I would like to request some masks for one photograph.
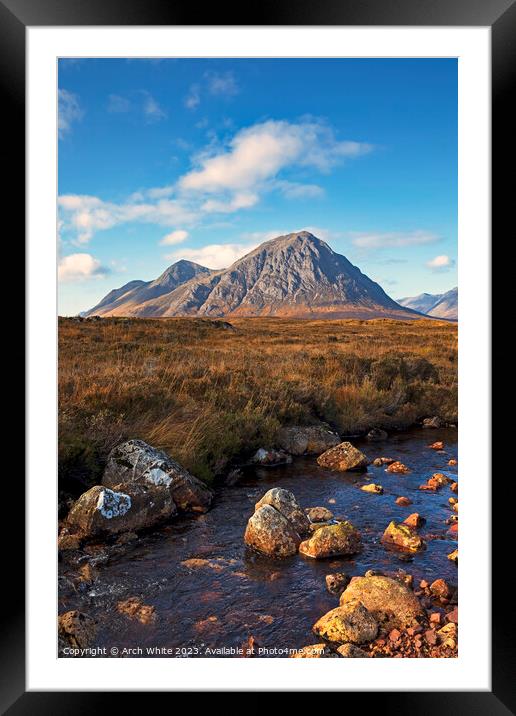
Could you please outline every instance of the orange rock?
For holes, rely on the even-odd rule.
[[[458,522],[456,522],[452,524],[448,531],[449,534],[453,536],[459,535],[458,534]]]
[[[410,469],[405,465],[399,461],[397,461],[392,463],[386,468],[386,472],[399,474],[405,474],[410,472]]]
[[[130,618],[136,619],[143,624],[147,624],[155,620],[155,608],[149,605],[145,605],[138,597],[132,597],[124,601],[118,602],[117,607],[117,612],[124,614]]]
[[[435,645],[437,642],[437,638],[436,633],[434,630],[430,629],[425,632],[424,636],[427,643],[431,645]]]
[[[395,501],[397,505],[402,506],[408,506],[412,504],[412,502],[408,497],[404,496],[399,496]]]
[[[455,623],[453,624],[458,624],[458,608],[456,605],[451,611],[446,614],[446,619],[450,622]]]
[[[451,466],[456,466],[457,464],[457,460],[455,459],[451,459],[448,461],[448,465]]]
[[[406,525],[411,528],[416,529],[420,527],[424,524],[425,520],[417,513],[413,513],[407,517],[402,523]]]
[[[440,441],[437,441],[427,447],[436,450],[443,450],[444,446],[444,442]]]
[[[434,581],[430,586],[430,590],[433,595],[440,598],[448,599],[451,595],[451,588],[445,580],[440,578]]]
[[[412,552],[416,552],[425,548],[425,544],[422,538],[418,535],[414,529],[405,524],[397,522],[393,520],[389,524],[385,530],[381,538],[381,543],[387,546],[391,546],[404,551]]]

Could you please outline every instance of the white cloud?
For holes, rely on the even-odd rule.
[[[245,255],[254,249],[257,244],[241,243],[230,243],[226,244],[214,244],[199,248],[186,248],[177,250],[164,257],[168,260],[176,261],[182,259],[190,260],[212,269],[220,269],[228,267],[238,259]]]
[[[454,267],[456,262],[447,255],[438,255],[426,263],[426,266],[435,272],[446,271]]]
[[[180,188],[186,191],[214,192],[251,190],[256,189],[269,180],[274,179],[281,170],[293,166],[309,167],[326,172],[345,158],[357,156],[370,150],[371,146],[363,143],[336,140],[332,129],[323,124],[315,122],[295,123],[271,120],[240,130],[232,139],[227,148],[215,154],[203,155],[199,157],[199,166],[181,178],[179,182]]]
[[[160,240],[160,245],[173,245],[181,243],[187,239],[189,235],[187,231],[183,230],[175,230],[163,237],[161,241]]]
[[[213,95],[233,96],[239,93],[239,88],[233,73],[231,72],[222,73],[212,72],[207,72],[204,76],[207,83],[208,91]]]
[[[197,84],[192,84],[189,89],[188,93],[184,100],[184,104],[188,109],[193,110],[197,108],[200,103],[200,86]]]
[[[166,112],[161,108],[159,104],[150,93],[144,91],[144,96],[143,111],[145,115],[149,121],[159,121],[166,118],[167,116]]]
[[[130,101],[126,98],[122,96],[114,94],[110,94],[108,100],[107,111],[111,113],[125,113],[129,111],[131,107]]]
[[[173,226],[179,223],[191,223],[198,215],[178,200],[161,199],[153,203],[149,202],[131,201],[120,204],[105,202],[97,197],[85,195],[64,195],[59,197],[58,204],[61,210],[61,218],[63,230],[72,231],[75,235],[76,242],[80,244],[88,243],[96,231],[109,229],[124,223],[137,222],[155,224],[163,226]]]
[[[354,157],[371,149],[370,145],[336,140],[332,129],[321,123],[309,120],[295,124],[283,121],[269,121],[238,131],[227,145],[222,146],[215,137],[193,160],[196,168],[169,185],[139,190],[131,194],[127,200],[117,203],[86,195],[65,195],[58,198],[63,236],[73,234],[72,242],[80,244],[87,243],[97,231],[106,230],[124,223],[135,222],[155,224],[172,228],[178,225],[188,227],[198,224],[211,214],[231,214],[258,204],[263,194],[275,191],[290,199],[303,198],[315,198],[324,192],[317,184],[300,183],[276,177],[283,170],[307,167],[321,171],[327,171],[346,157]]]
[[[259,199],[257,194],[250,192],[236,193],[229,201],[222,201],[214,199],[210,199],[203,203],[201,207],[201,211],[208,213],[232,213],[243,208],[249,208],[258,203]]]
[[[312,198],[316,198],[324,195],[324,189],[316,184],[305,184],[287,181],[276,181],[273,186],[279,189],[285,197],[289,199]]]
[[[84,113],[80,105],[78,96],[64,89],[58,89],[58,132],[60,139],[70,131],[73,123],[82,119]]]
[[[359,248],[368,249],[391,248],[400,248],[438,242],[441,237],[432,232],[418,230],[410,232],[396,232],[374,233],[351,232],[352,243]]]
[[[60,282],[77,281],[81,281],[93,278],[103,277],[110,272],[109,268],[102,265],[99,261],[89,254],[85,253],[75,253],[62,258],[59,263],[58,268],[58,278]]]

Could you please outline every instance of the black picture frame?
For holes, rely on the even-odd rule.
[[[510,111],[511,85],[516,73],[516,0],[320,0],[316,3],[306,1],[266,0],[246,6],[224,8],[218,5],[198,7],[187,3],[160,0],[0,0],[0,88],[5,126],[3,152],[9,172],[6,203],[19,219],[16,230],[19,234],[25,212],[25,41],[27,26],[134,25],[233,25],[490,26],[492,31],[492,156],[493,166],[492,199],[492,235],[503,241],[503,235],[510,231],[515,192],[510,170],[514,173],[514,116]],[[121,693],[25,692],[25,582],[23,530],[16,524],[16,540],[9,540],[9,548],[3,551],[3,573],[8,580],[9,607],[2,609],[0,703],[3,714],[83,714],[120,707]],[[492,692],[424,692],[368,693],[368,700],[373,699],[383,711],[390,706],[399,714],[516,714],[516,700],[514,672],[514,611],[511,597],[505,592],[504,575],[507,571],[502,550],[496,549],[492,556],[493,584],[492,607]],[[492,537],[495,545],[504,545],[503,529],[510,521],[510,499],[505,504],[497,504]],[[493,304],[493,329],[500,321],[505,299],[502,289]],[[149,695],[132,693],[130,710],[141,709]],[[508,428],[501,426],[495,440],[493,455],[504,437],[509,437]],[[504,374],[505,350],[492,355],[501,361],[496,375]],[[19,352],[18,364],[23,365],[21,354],[22,339],[14,350]],[[19,246],[23,262],[23,243],[20,239]],[[479,575],[479,579],[489,579],[491,575]],[[346,694],[346,708],[352,695]]]

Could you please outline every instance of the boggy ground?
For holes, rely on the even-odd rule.
[[[168,452],[194,474],[209,483],[215,475],[228,470],[231,462],[264,446],[273,446],[280,425],[310,423],[323,418],[343,434],[358,434],[374,426],[390,429],[404,429],[426,416],[436,415],[453,424],[457,419],[457,324],[422,319],[408,322],[383,319],[309,321],[266,318],[231,320],[231,324],[207,319],[113,319],[87,320],[59,319],[59,468],[61,496],[77,495],[100,480],[108,451],[124,438],[140,438]]]

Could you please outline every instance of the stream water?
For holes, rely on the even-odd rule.
[[[447,533],[452,512],[447,499],[454,494],[446,487],[435,493],[418,489],[436,470],[456,479],[457,468],[448,466],[448,459],[457,457],[457,430],[416,430],[392,435],[385,441],[371,443],[361,440],[352,440],[371,459],[382,455],[398,459],[411,468],[410,474],[388,474],[383,467],[370,466],[367,474],[337,473],[322,469],[312,457],[295,458],[290,466],[250,469],[235,486],[217,486],[214,508],[205,515],[182,518],[127,546],[99,551],[94,560],[100,575],[92,584],[72,588],[71,566],[60,564],[59,612],[78,608],[98,620],[99,629],[95,645],[122,649],[144,649],[138,656],[154,656],[145,650],[155,647],[172,649],[171,656],[207,656],[206,649],[239,647],[252,635],[260,646],[272,649],[298,648],[316,641],[310,629],[317,619],[338,604],[338,598],[326,591],[325,575],[337,571],[359,576],[369,569],[392,571],[403,568],[417,580],[443,578],[452,584],[457,584],[457,567],[446,557],[457,545]],[[339,518],[349,519],[362,533],[363,550],[353,558],[313,560],[298,555],[284,560],[272,560],[256,554],[243,543],[244,529],[257,501],[269,489],[276,486],[292,491],[302,507],[326,506]],[[380,545],[380,537],[391,519],[401,520],[415,511],[428,520],[419,533],[434,536],[427,540],[427,549],[408,558]],[[156,620],[145,625],[118,612],[115,604],[134,595],[155,608]],[[358,489],[369,480],[383,485],[384,495],[369,494]],[[395,504],[396,496],[407,495],[414,503],[406,508]],[[444,454],[427,447],[435,439],[445,441]],[[195,557],[203,562],[182,564]]]

